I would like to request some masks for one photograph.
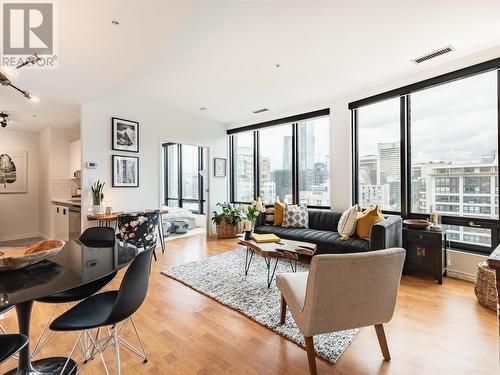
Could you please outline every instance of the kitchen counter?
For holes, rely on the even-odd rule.
[[[76,206],[81,207],[81,199],[71,198],[61,198],[59,199],[53,199],[50,201],[54,204],[67,207]]]

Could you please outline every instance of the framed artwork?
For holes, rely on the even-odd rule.
[[[8,150],[0,149],[0,193],[27,193],[27,159],[28,153],[24,150]]]
[[[139,187],[139,158],[134,156],[130,156],[112,155],[112,187]]]
[[[127,120],[119,118],[113,117],[112,120],[112,149],[118,151],[135,152],[139,152],[139,123],[134,121]]]
[[[214,176],[217,177],[225,177],[226,175],[226,163],[227,163],[225,158],[214,158]]]

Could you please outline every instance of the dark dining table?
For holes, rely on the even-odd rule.
[[[116,241],[114,247],[88,247],[78,241],[68,241],[58,254],[43,261],[20,270],[0,272],[0,307],[15,306],[19,327],[19,333],[29,336],[32,307],[35,300],[75,288],[99,279],[125,267],[134,259],[138,252],[136,247]],[[29,344],[19,352],[18,367],[6,373],[20,375],[48,374],[52,375],[59,374],[68,358],[64,356],[40,359],[32,362],[30,356],[30,349]],[[75,363],[71,358],[66,369],[71,369]]]

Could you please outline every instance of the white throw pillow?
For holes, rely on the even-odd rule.
[[[358,213],[358,206],[357,204],[343,212],[338,224],[337,230],[341,237],[341,239],[346,240],[355,233],[357,217]]]
[[[282,227],[287,228],[308,228],[308,212],[306,206],[291,206],[287,205],[284,211]]]

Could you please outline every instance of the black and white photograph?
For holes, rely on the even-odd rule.
[[[226,175],[226,159],[224,158],[214,158],[214,176],[217,177],[225,177]]]
[[[6,150],[0,149],[0,193],[27,193],[27,151],[23,150]]]
[[[134,121],[113,117],[112,120],[112,149],[119,151],[135,152],[139,152],[139,123]]]
[[[112,181],[112,187],[139,187],[139,157],[130,156],[112,155],[112,172],[113,176]]]

